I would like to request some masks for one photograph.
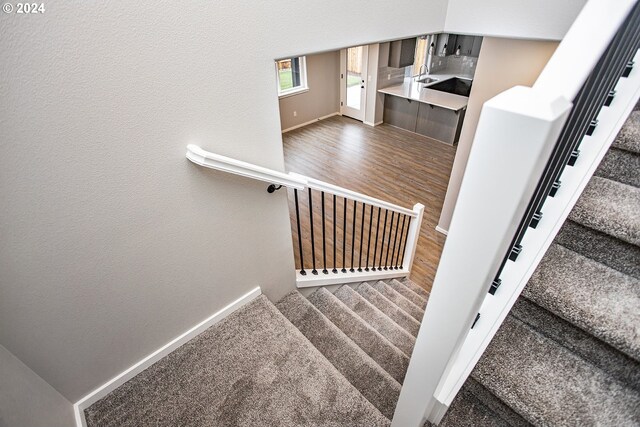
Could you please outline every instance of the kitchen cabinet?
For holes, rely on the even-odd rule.
[[[420,102],[417,114],[415,132],[422,135],[450,144],[454,144],[458,142],[459,137],[466,109],[455,111]]]
[[[474,37],[472,51],[470,56],[475,57],[479,57],[481,47],[483,38],[481,37]]]
[[[394,41],[390,43],[389,67],[398,68],[402,68],[408,66],[413,65],[416,45],[416,38],[411,38],[407,39]]]
[[[482,41],[482,37],[464,35],[460,35],[443,33],[437,36],[436,53],[439,56],[443,56],[442,52],[446,43],[446,56],[454,55],[457,48],[459,45],[461,48],[461,55],[474,57],[478,57]]]
[[[412,131],[415,131],[419,102],[395,96],[386,96],[384,103],[384,122],[400,128]]]
[[[469,56],[473,56],[472,53],[474,41],[475,37],[471,36],[462,35],[457,37],[457,39],[456,43],[457,43],[456,47],[459,46],[461,47],[461,55]]]

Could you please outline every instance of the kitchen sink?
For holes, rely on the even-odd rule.
[[[427,84],[439,81],[438,79],[430,78],[424,78],[417,81],[419,83]]]
[[[427,88],[430,89],[454,94],[463,96],[468,97],[470,93],[472,84],[472,80],[467,79],[463,79],[455,77],[432,85]]]

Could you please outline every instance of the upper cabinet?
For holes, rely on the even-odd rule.
[[[400,68],[413,65],[416,45],[416,38],[411,38],[407,39],[394,41],[390,43],[389,63],[389,67]]]
[[[466,56],[477,57],[479,56],[480,48],[482,41],[482,37],[464,35],[460,35],[443,33],[437,36],[436,51],[436,55],[441,56],[454,55],[458,47],[460,47],[460,55]]]

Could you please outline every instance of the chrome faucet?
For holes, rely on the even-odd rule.
[[[426,75],[427,73],[428,75],[429,71],[427,64],[425,63],[426,64],[422,64],[419,69],[419,73],[416,80],[417,81],[421,80],[423,76],[423,72],[422,71],[424,66],[425,72]]]

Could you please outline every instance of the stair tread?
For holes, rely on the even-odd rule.
[[[386,298],[370,285],[366,281],[356,287],[355,290],[372,304],[399,325],[415,337],[417,336],[420,326],[419,322],[395,304]]]
[[[85,413],[88,427],[108,425],[129,426],[152,425],[156,426],[267,425],[289,426],[308,425],[330,425],[389,426],[389,421],[355,389],[265,297],[261,296],[194,338],[86,409]]]
[[[415,343],[415,338],[406,330],[400,326],[375,306],[368,301],[352,288],[347,285],[343,285],[333,294],[339,299],[349,308],[391,342],[406,355],[410,356],[413,350]]]
[[[462,426],[485,427],[510,427],[510,424],[501,418],[479,400],[463,386],[463,387],[453,401],[449,409],[438,426],[441,427],[458,427]],[[423,427],[432,427],[434,424],[427,422]]]
[[[640,153],[640,111],[636,111],[631,111],[631,113],[612,144],[614,147],[636,153]]]
[[[414,318],[420,322],[424,315],[424,310],[423,310],[396,291],[383,281],[378,281],[371,285],[371,286],[379,292],[385,297]]]
[[[615,148],[611,148],[606,154],[595,172],[595,175],[629,185],[636,187],[640,187],[640,175],[638,172],[640,169],[640,154],[635,153],[620,149]]]
[[[630,276],[640,279],[640,247],[623,241],[609,235],[568,220],[563,225],[555,239],[555,242],[565,247],[597,261]]]
[[[423,298],[423,299],[428,300],[429,296],[429,292],[408,278],[407,279],[406,277],[399,281],[402,283],[414,292],[416,293]]]
[[[383,369],[369,356],[303,296],[297,291],[292,291],[275,305],[302,333],[337,369],[356,389],[384,415],[390,420],[393,416],[393,412],[399,396],[401,385]]]
[[[367,353],[373,360],[390,374],[397,381],[402,383],[409,363],[409,358],[402,352],[337,298],[326,289],[321,287],[311,295],[307,299],[334,324],[344,332],[350,339]]]
[[[603,232],[627,242],[636,245],[640,245],[640,205],[640,189],[635,187],[597,176],[593,176],[568,217],[572,220],[586,226]]]
[[[637,361],[568,321],[561,318],[524,297],[520,297],[511,310],[510,314],[545,336],[559,343],[564,347],[606,372],[619,381],[635,389],[640,391],[640,362]]]
[[[529,281],[522,294],[530,300],[574,324],[636,359],[640,358],[640,281],[556,244],[552,244]]]
[[[604,372],[555,342],[547,338],[512,316],[508,316],[472,373],[473,377],[485,387],[531,423],[542,425],[637,425],[640,421],[640,394],[614,380]]]
[[[427,300],[416,293],[404,284],[396,279],[393,279],[388,282],[389,286],[396,291],[420,308],[424,310],[426,306]]]

